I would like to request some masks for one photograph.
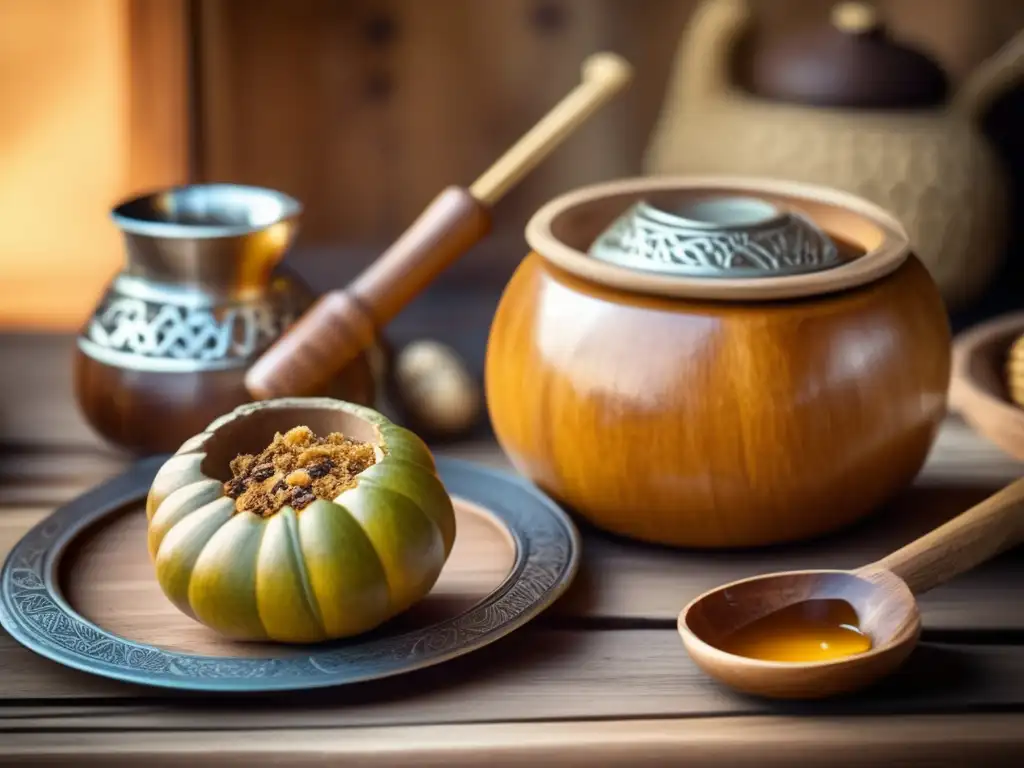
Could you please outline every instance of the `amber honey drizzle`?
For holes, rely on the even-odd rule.
[[[737,655],[766,661],[807,662],[825,661],[849,656],[870,650],[872,646],[871,638],[860,630],[858,617],[854,608],[846,601],[835,599],[814,599],[791,605],[760,618],[725,637],[718,645],[721,650]]]

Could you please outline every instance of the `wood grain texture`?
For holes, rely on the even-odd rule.
[[[582,570],[567,595],[550,612],[566,621],[637,622],[672,627],[682,606],[703,592],[730,581],[786,568],[803,569],[826,567],[853,569],[884,556],[965,510],[1024,473],[1024,464],[1010,459],[955,420],[946,423],[923,470],[913,486],[860,524],[825,538],[790,546],[722,553],[711,551],[680,551],[636,543],[601,532],[581,521],[584,540]],[[127,459],[101,453],[53,454],[0,453],[0,553],[11,547],[33,521],[99,482],[122,472]],[[1018,548],[922,596],[920,604],[926,632],[1024,631],[1024,614],[1015,609],[1024,598],[1024,554]],[[492,441],[458,443],[441,449],[439,453],[508,471],[509,463]]]
[[[40,731],[6,734],[0,765],[66,766],[100,762],[110,766],[134,766],[144,761],[147,766],[246,766],[364,766],[378,762],[391,768],[445,768],[449,766],[515,768],[542,765],[621,768],[685,765],[689,768],[790,768],[813,757],[814,765],[874,768],[881,765],[950,766],[976,765],[1016,767],[1024,750],[1023,714],[886,717],[863,717],[855,719],[817,718],[814,722],[779,716],[615,721],[413,726],[409,727],[281,730],[262,731],[243,728],[225,733],[195,731],[187,734],[122,731],[66,734]],[[160,724],[157,715],[134,717],[131,722],[139,727]]]
[[[467,184],[577,82],[580,62],[595,50],[610,49],[624,56],[637,70],[631,87],[531,174],[496,210],[495,232],[519,239],[527,217],[554,195],[580,185],[637,173],[663,102],[676,48],[697,0],[594,0],[584,3],[555,0],[490,0],[485,10],[473,0],[439,0],[427,6],[417,0],[363,0],[341,3],[324,0],[298,0],[285,6],[242,0],[204,0],[199,6],[201,109],[204,177],[270,185],[290,192],[307,204],[303,243],[390,242],[447,183]],[[920,13],[920,0],[885,0],[877,5],[896,34],[935,54],[958,81],[1024,24],[1024,11],[1015,0],[989,0],[984,15],[977,12],[974,0],[933,0],[928,14]],[[759,34],[773,40],[808,22],[826,22],[833,0],[754,0]],[[522,255],[512,249],[457,264],[458,273],[484,278],[500,286]]]
[[[558,615],[621,622],[657,622],[672,626],[681,607],[704,592],[725,583],[783,569],[855,568],[903,545],[980,500],[999,486],[983,486],[973,489],[946,487],[912,489],[864,523],[829,537],[798,545],[746,552],[721,553],[692,551],[681,553],[658,547],[641,546],[584,527],[584,560],[580,578],[555,610]],[[924,595],[919,601],[926,633],[1024,631],[1024,618],[1014,609],[1024,593],[1017,591],[1024,578],[1024,553],[1019,548]]]
[[[33,462],[41,469],[55,460],[40,454],[44,450],[111,458],[120,455],[103,444],[81,416],[73,395],[73,361],[76,347],[74,335],[50,333],[12,333],[0,335],[0,360],[18,360],[18,365],[0,366],[0,446],[7,450],[29,448],[20,460]],[[955,418],[945,422],[941,439],[934,445],[925,470],[919,477],[919,482],[970,486],[985,483],[1005,484],[1024,466]],[[493,308],[491,297],[465,297],[463,307],[452,307],[453,297],[443,293],[432,302],[409,307],[389,328],[389,337],[396,343],[406,343],[433,328],[457,338],[460,353],[478,362],[487,330],[465,322],[460,309],[465,308],[475,320],[486,316]],[[477,442],[470,440],[445,448],[454,454],[468,455],[510,466],[492,442]],[[35,497],[49,503],[44,489],[36,489]]]
[[[1022,466],[956,420],[947,421],[915,486],[846,533],[797,546],[746,552],[683,552],[633,543],[584,527],[586,563],[574,589],[535,625],[457,663],[379,685],[302,697],[232,701],[157,694],[67,670],[38,657],[0,634],[0,760],[10,764],[180,764],[201,764],[204,754],[219,763],[368,765],[595,764],[791,765],[812,753],[821,764],[854,765],[900,764],[916,758],[934,764],[962,765],[980,758],[993,765],[1020,763],[1020,714],[945,715],[944,708],[1023,708],[1024,658],[1018,645],[925,643],[887,686],[847,703],[824,703],[813,710],[767,706],[721,690],[691,666],[672,624],[685,598],[734,577],[777,569],[780,560],[797,567],[852,567],[883,555],[1019,476]],[[70,339],[62,336],[0,337],[0,356],[20,362],[0,372],[0,555],[51,508],[123,469],[126,460],[100,445],[79,417],[69,395]],[[1023,584],[1020,552],[1010,552],[992,563],[927,594],[921,602],[926,625],[943,637],[971,640],[978,628],[997,632],[986,639],[1012,642],[1021,628],[1017,585]],[[443,452],[505,469],[510,466],[493,442],[477,441],[450,445]],[[17,498],[34,499],[39,507],[10,506]],[[878,717],[866,713],[934,713]],[[597,629],[631,624],[651,629]]]
[[[692,3],[675,0],[644,0],[641,14],[614,0],[582,4],[538,3],[533,0],[494,0],[485,11],[471,0],[443,0],[428,7],[414,0],[362,0],[356,3],[302,0],[284,8],[273,4],[214,0],[201,3],[200,16],[204,174],[209,178],[274,181],[272,186],[297,193],[309,205],[303,231],[308,242],[387,241],[404,229],[446,184],[469,184],[579,81],[580,63],[590,54],[607,46],[634,64],[641,79],[536,169],[502,203],[503,230],[520,233],[525,217],[554,190],[638,169],[647,133],[654,121],[676,39]]]
[[[1014,711],[1024,708],[1024,655],[1019,646],[923,643],[892,677],[854,697],[816,702],[770,702],[736,694],[710,680],[688,657],[675,629],[592,631],[529,627],[464,657],[432,668],[377,682],[293,694],[232,696],[164,691],[121,683],[70,670],[38,656],[0,634],[0,668],[5,683],[0,699],[0,732],[20,727],[10,714],[23,707],[52,706],[71,714],[101,704],[109,708],[107,726],[126,727],[131,721],[123,716],[144,711],[160,716],[159,730],[328,727],[531,721],[562,719],[660,717],[716,717],[734,714],[840,715],[911,714],[975,711],[980,708]]]
[[[502,298],[491,329],[485,375],[488,407],[498,440],[518,470],[601,528],[640,539],[696,547],[750,546],[805,539],[843,528],[878,506],[911,481],[923,463],[943,413],[949,373],[948,332],[943,308],[923,266],[913,257],[890,276],[864,288],[811,301],[748,305],[703,303],[627,294],[587,282],[550,267],[534,252],[521,264]]]

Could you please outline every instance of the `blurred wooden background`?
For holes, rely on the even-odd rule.
[[[298,197],[307,206],[298,251],[327,282],[343,281],[404,227],[445,184],[466,184],[577,82],[579,63],[591,52],[607,48],[625,55],[637,68],[634,84],[501,202],[493,238],[457,265],[453,279],[481,280],[499,288],[525,250],[520,232],[528,216],[546,199],[581,184],[639,172],[647,139],[657,117],[675,49],[695,0],[195,0],[0,0],[0,40],[22,42],[14,54],[4,46],[0,96],[6,105],[0,144],[0,325],[72,327],[84,318],[121,259],[120,244],[105,214],[117,198],[149,187],[189,180],[235,181],[276,187]],[[933,51],[957,80],[1024,25],[1024,3],[1019,0],[884,0],[878,4],[897,33]],[[830,0],[753,0],[765,35],[826,18]],[[87,131],[76,131],[68,96],[85,72],[97,97],[78,108]],[[54,60],[52,40],[65,41],[59,67]]]

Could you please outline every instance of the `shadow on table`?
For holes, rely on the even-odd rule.
[[[738,700],[763,712],[804,716],[935,713],[947,711],[960,713],[1021,708],[1024,680],[1024,648],[1018,649],[1022,662],[1012,675],[996,677],[966,649],[942,644],[923,644],[918,646],[905,664],[891,676],[858,693],[827,700],[796,702],[775,702],[734,694]]]

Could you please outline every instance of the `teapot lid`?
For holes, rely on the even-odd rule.
[[[834,241],[809,218],[795,211],[784,211],[768,201],[754,197],[709,194],[676,204],[671,211],[642,200],[633,205],[596,239],[589,250],[590,257],[629,268],[696,277],[725,278],[747,277],[752,278],[811,272],[838,266],[842,260]]]
[[[900,109],[933,107],[946,103],[949,93],[949,81],[945,72],[935,60],[913,47],[890,37],[874,5],[863,2],[841,2],[831,9],[831,24],[802,34],[790,35],[777,43],[757,45],[750,55],[747,88],[755,94],[768,98],[814,106]]]

